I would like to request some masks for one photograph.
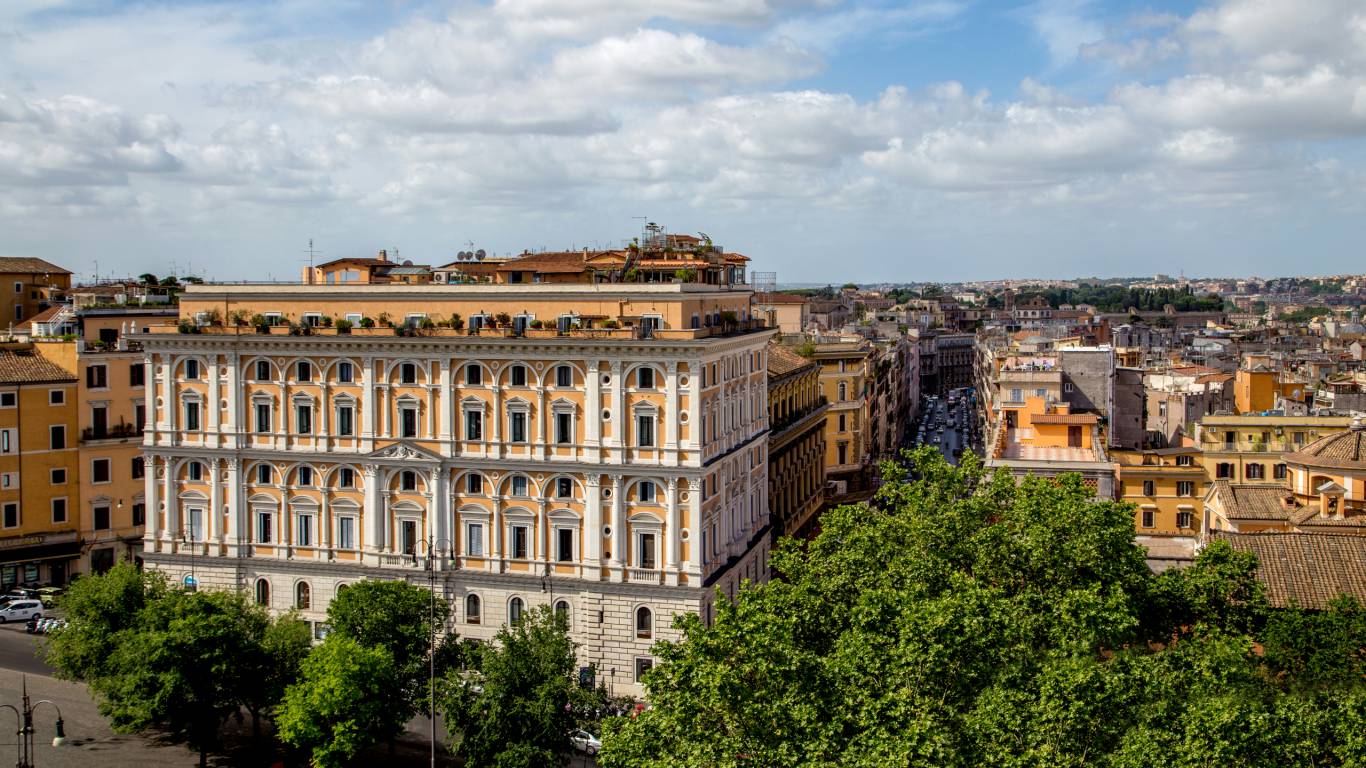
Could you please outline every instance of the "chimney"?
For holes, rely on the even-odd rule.
[[[379,261],[386,262],[388,261],[387,254],[387,250],[382,249],[378,253],[377,258]]]

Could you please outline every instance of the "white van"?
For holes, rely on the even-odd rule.
[[[0,623],[26,621],[35,615],[39,617],[43,616],[43,606],[39,600],[24,599],[12,601],[0,608]]]

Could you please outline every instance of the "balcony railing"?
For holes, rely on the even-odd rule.
[[[631,583],[654,584],[659,584],[661,581],[662,573],[659,569],[641,568],[627,568],[627,581]]]
[[[140,437],[143,433],[143,429],[131,424],[121,423],[102,428],[90,427],[82,429],[81,439],[85,441],[113,439],[124,439]]]

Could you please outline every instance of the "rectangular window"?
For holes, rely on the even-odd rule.
[[[55,524],[65,523],[67,519],[67,500],[64,498],[55,498],[51,500],[52,518],[52,522]]]
[[[643,533],[638,535],[638,557],[639,567],[643,569],[654,569],[656,566],[655,547],[655,535],[652,533]]]
[[[1257,463],[1254,463],[1246,465],[1246,477],[1250,480],[1259,480],[1264,479],[1264,468],[1262,464]]]
[[[17,392],[4,392],[0,394],[0,408],[13,408],[17,407]]]
[[[17,430],[11,428],[0,430],[0,453],[14,453],[17,442]]]
[[[564,412],[555,414],[555,444],[566,445],[574,443],[573,426],[573,419],[572,414]]]
[[[265,512],[257,512],[257,543],[268,544],[272,542],[272,517],[271,513]]]
[[[297,381],[302,382],[307,382],[312,380],[312,367],[310,363],[306,361],[299,361],[296,366],[296,373]]]
[[[255,405],[255,432],[260,433],[269,433],[272,427],[271,410],[270,404],[262,402]]]
[[[1194,495],[1194,481],[1177,481],[1177,495],[1183,497],[1190,497]]]
[[[14,287],[14,294],[23,294],[23,283],[17,281],[13,283]]]
[[[337,378],[340,383],[352,383],[354,378],[353,366],[351,362],[344,361],[337,364]]]
[[[655,418],[651,413],[650,415],[637,415],[637,442],[639,447],[646,448],[650,448],[655,447]]]
[[[641,389],[653,389],[655,386],[655,369],[648,367],[642,367],[637,369],[637,387]]]
[[[137,526],[141,526],[145,525],[145,503],[141,502],[136,502],[131,505],[132,525]]]
[[[482,440],[482,414],[476,411],[467,411],[465,414],[465,439],[471,441],[477,441]]]
[[[14,502],[8,502],[3,504],[3,527],[8,528],[18,527],[20,523],[19,512],[19,505]]]
[[[1285,464],[1275,464],[1273,467],[1273,479],[1281,480],[1286,478],[1287,474],[1287,468]]]
[[[527,424],[527,415],[525,412],[517,411],[511,413],[509,417],[510,421],[510,434],[509,438],[511,443],[525,443],[527,440],[526,428]]]
[[[415,364],[411,363],[403,363],[400,367],[400,379],[402,384],[415,384],[417,380],[417,368]]]
[[[512,549],[511,556],[514,559],[528,559],[528,529],[526,526],[516,525],[511,528],[512,539],[511,548]]]
[[[653,660],[649,658],[637,658],[635,661],[635,682],[640,683],[645,675],[653,668]]]
[[[295,539],[298,546],[313,546],[313,515],[298,515],[296,525],[296,534]]]
[[[528,494],[528,479],[524,476],[518,476],[512,477],[511,487],[513,496],[518,497],[526,497]]]
[[[556,482],[556,496],[559,498],[571,498],[573,495],[573,481],[568,478],[558,478]]]
[[[141,432],[145,429],[146,421],[146,407],[145,403],[140,402],[134,405],[134,427],[136,431]]]
[[[200,420],[200,410],[198,402],[187,402],[184,407],[185,413],[185,420],[184,429],[187,431],[199,431],[201,427]]]
[[[482,368],[476,364],[467,364],[465,367],[465,385],[482,385]]]
[[[1179,510],[1177,514],[1177,528],[1188,529],[1192,527],[1193,519],[1193,512],[1186,510]]]
[[[1155,519],[1156,509],[1149,507],[1144,507],[1141,514],[1142,520],[1142,527],[1147,528],[1155,527]]]
[[[466,555],[474,557],[484,557],[483,526],[481,523],[469,523],[466,527]]]
[[[339,469],[338,480],[338,484],[340,488],[355,488],[355,483],[354,470],[348,467],[343,467]]]
[[[197,379],[200,377],[199,372],[199,364],[197,360],[191,359],[186,361],[185,366],[185,375],[186,379]]]
[[[519,365],[513,365],[510,372],[510,385],[516,387],[522,387],[526,386],[526,370],[525,366]]]
[[[52,468],[50,475],[52,485],[61,485],[67,483],[67,470],[64,468]]]
[[[338,406],[337,411],[337,434],[340,436],[354,436],[354,409],[350,406]]]
[[[644,481],[639,484],[639,498],[642,503],[653,503],[656,501],[657,487],[654,482]]]
[[[97,483],[108,483],[111,479],[111,460],[107,458],[98,458],[92,460],[91,464],[92,474],[92,482]]]
[[[404,491],[415,491],[417,488],[417,476],[415,472],[411,471],[403,471],[400,476],[400,489]]]
[[[846,415],[841,413],[838,417],[838,432],[846,432]]]
[[[1297,431],[1293,433],[1293,442],[1297,445],[1301,445],[1305,443],[1306,433],[1302,431]]]
[[[312,433],[312,410],[311,406],[304,404],[298,404],[295,409],[295,414],[296,430],[298,434],[305,435]]]
[[[482,494],[482,475],[471,473],[466,476],[466,493],[475,495]]]
[[[337,544],[340,549],[355,549],[355,517],[337,517],[338,533],[338,537]]]
[[[562,562],[571,562],[574,558],[574,530],[569,528],[558,528],[556,532],[557,549],[556,556],[557,561]]]
[[[145,378],[146,368],[144,363],[132,363],[129,369],[129,379],[131,387],[140,387],[145,386]]]
[[[197,461],[191,461],[187,468],[187,475],[189,480],[194,481],[201,481],[203,478],[203,465]]]
[[[66,403],[65,395],[65,391],[60,389],[55,389],[53,390],[49,390],[49,405],[62,405]]]
[[[559,365],[556,369],[556,387],[569,387],[573,386],[573,371],[571,367],[567,365]]]
[[[1193,457],[1188,455],[1181,455],[1176,457],[1176,466],[1181,467],[1189,467],[1193,466]]]
[[[255,363],[255,379],[258,381],[269,381],[272,379],[270,362],[262,360]]]
[[[135,480],[145,478],[145,466],[144,457],[140,456],[134,456],[131,462],[131,478]]]
[[[1216,479],[1231,479],[1233,475],[1233,467],[1232,463],[1223,462],[1216,464]]]
[[[93,525],[95,530],[109,530],[111,527],[110,514],[110,507],[106,505],[101,505],[93,507]]]
[[[1145,480],[1143,483],[1143,495],[1147,497],[1151,497],[1155,495],[1155,482],[1151,480]]]
[[[412,407],[400,408],[401,438],[416,438],[418,434],[418,412],[416,408]]]
[[[66,440],[65,425],[50,425],[50,450],[63,450],[66,446]]]
[[[19,482],[19,473],[15,472],[7,472],[3,473],[0,473],[0,488],[8,489],[17,487]]]
[[[313,471],[311,467],[303,466],[298,469],[298,484],[302,487],[311,487],[313,484]]]
[[[272,481],[272,470],[270,466],[266,464],[259,464],[256,468],[256,479],[258,484],[270,484]]]

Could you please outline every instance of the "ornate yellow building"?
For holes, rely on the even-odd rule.
[[[819,365],[800,356],[787,347],[770,345],[768,357],[768,408],[771,433],[769,439],[769,500],[776,535],[803,537],[816,525],[816,515],[822,507],[826,452],[825,437],[825,414],[829,406],[821,387]]]
[[[653,641],[676,638],[673,615],[703,610],[705,584],[766,568],[768,513],[767,341],[775,333],[750,320],[750,291],[744,284],[531,282],[526,284],[190,285],[181,298],[181,327],[141,336],[148,363],[145,562],[182,580],[251,591],[259,602],[321,622],[328,602],[344,584],[365,578],[407,578],[426,585],[425,565],[436,568],[438,589],[453,606],[453,628],[465,637],[486,638],[533,605],[546,604],[567,615],[581,657],[616,693],[638,693]],[[274,315],[289,326],[215,325],[216,319]],[[335,320],[352,317],[356,327],[339,332]],[[397,327],[367,327],[383,316]]]

